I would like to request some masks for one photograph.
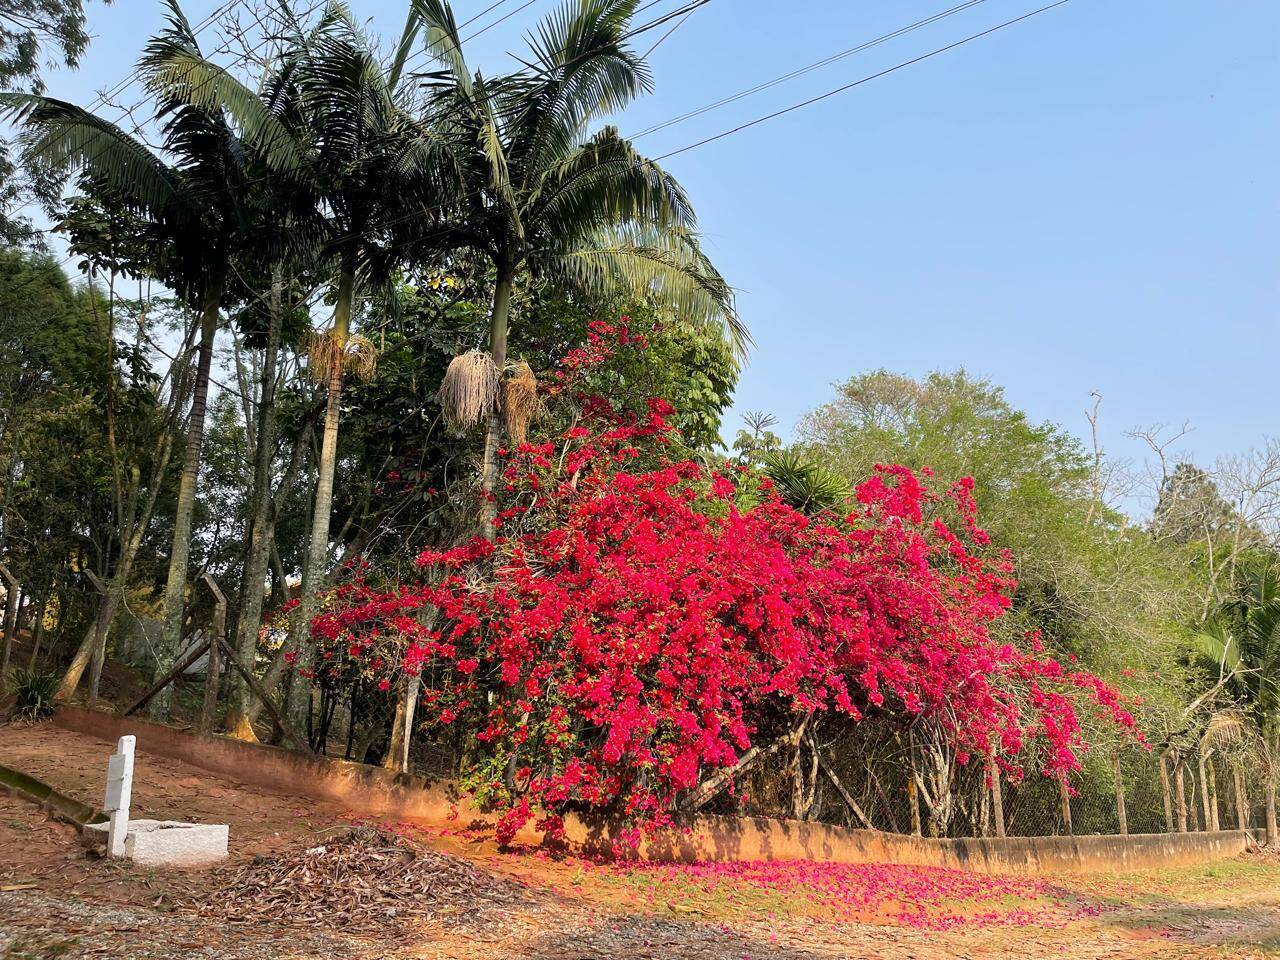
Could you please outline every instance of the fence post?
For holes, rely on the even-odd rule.
[[[1004,814],[1002,790],[999,768],[993,757],[988,759],[988,771],[993,809],[996,836],[1003,839],[1006,835],[1006,827]]]
[[[201,579],[214,598],[214,609],[210,627],[212,635],[206,665],[206,677],[203,703],[199,726],[200,733],[208,733],[212,730],[216,713],[220,679],[220,663],[222,642],[226,639],[226,625],[227,599],[210,573],[206,572]]]
[[[1167,761],[1168,755],[1168,749],[1159,754],[1159,771],[1162,789],[1166,827],[1166,832],[1174,833],[1174,822],[1171,787]]]
[[[1069,787],[1068,786],[1066,773],[1060,773],[1058,779],[1061,808],[1064,825],[1068,835],[1074,835]]]
[[[1117,813],[1119,830],[1120,835],[1128,835],[1126,799],[1121,764],[1120,748],[1118,746],[1113,754],[1113,764]]]
[[[1210,824],[1209,828],[1216,832],[1221,829],[1217,786],[1216,781],[1216,771],[1211,757],[1207,763],[1209,798],[1210,796]]]
[[[908,798],[910,809],[913,835],[922,837],[922,821],[919,803],[918,788],[915,777],[916,773],[914,747],[912,746],[910,754],[911,763],[907,781]]]
[[[1180,751],[1175,754],[1174,761],[1174,788],[1176,796],[1176,803],[1178,832],[1183,833],[1188,832],[1188,811],[1186,799],[1186,788],[1184,768],[1184,760]]]
[[[90,689],[88,703],[89,710],[95,708],[98,697],[101,675],[104,666],[106,641],[110,624],[101,624],[100,619],[95,621],[95,629],[90,670]],[[102,598],[99,604],[105,603],[109,591],[105,584],[93,571],[86,568],[84,572],[98,595]]]
[[[1199,783],[1203,816],[1203,827],[1205,831],[1216,829],[1212,825],[1213,818],[1212,813],[1211,796],[1208,771],[1208,761],[1204,750],[1199,750],[1198,755],[1198,765]]]
[[[1249,809],[1243,770],[1238,760],[1232,760],[1232,766],[1234,785],[1235,803],[1238,825],[1240,830],[1248,830],[1251,819],[1251,813]]]
[[[21,590],[20,584],[4,564],[0,564],[0,576],[4,579],[7,590],[7,597],[5,610],[3,654],[0,660],[0,682],[7,675],[11,656],[13,642],[16,630],[18,610]]]

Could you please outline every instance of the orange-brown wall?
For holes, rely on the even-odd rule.
[[[1253,839],[1244,831],[1113,836],[932,839],[810,823],[759,818],[697,817],[686,829],[665,831],[642,844],[638,855],[650,860],[721,861],[804,859],[846,863],[887,862],[966,869],[989,873],[1107,872],[1187,865],[1232,857],[1244,852]],[[303,756],[277,747],[244,743],[227,737],[196,734],[144,721],[64,706],[55,717],[56,725],[111,741],[125,734],[134,734],[139,751],[170,757],[255,786],[340,803],[356,813],[437,823],[478,816],[451,783],[393,774],[375,767],[338,760]],[[564,825],[568,849],[609,855],[616,824],[570,816]],[[535,841],[541,838],[529,833],[519,839]]]

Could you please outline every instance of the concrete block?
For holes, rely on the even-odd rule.
[[[159,867],[197,867],[210,865],[226,858],[228,854],[229,829],[227,825],[201,824],[141,819],[129,821],[124,848],[124,857],[142,866]],[[84,829],[86,841],[93,845],[106,843],[107,824],[87,824]]]

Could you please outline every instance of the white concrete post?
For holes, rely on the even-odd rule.
[[[135,736],[127,735],[119,739],[117,752],[109,758],[105,798],[102,811],[109,815],[108,840],[107,847],[109,857],[123,857],[125,852],[125,842],[128,830],[134,762]]]

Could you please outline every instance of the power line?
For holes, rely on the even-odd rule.
[[[873,80],[895,72],[966,44],[1066,4],[1071,0],[1057,0],[1055,2],[1003,22],[959,40],[842,86],[823,94],[760,117],[738,126],[647,160],[645,164],[654,165],[667,158],[685,153],[776,118],[830,98]],[[420,218],[425,213],[439,213],[445,211],[447,204],[425,210],[418,210],[401,217],[390,219],[383,226],[388,227]],[[483,193],[483,189],[478,189],[459,198],[455,203],[471,199]],[[440,235],[449,228],[427,232],[426,237]],[[336,240],[353,239],[355,235],[351,233]],[[699,6],[709,0],[700,0],[694,5]]]
[[[136,68],[111,87],[101,92],[97,96],[85,109],[90,112],[96,107],[107,103],[134,83],[139,77],[140,71]],[[192,30],[193,36],[197,36],[233,7],[246,2],[246,0],[227,0],[212,12]],[[146,98],[145,94],[129,107],[120,109],[120,119],[131,115],[133,110],[142,105]],[[35,203],[37,199],[33,196],[14,207],[9,213],[15,215]]]
[[[801,109],[823,101],[861,85],[949,51],[1066,4],[1071,0],[1055,0],[1057,1],[1010,19],[956,41],[839,87],[817,96],[770,113],[648,160],[647,164],[656,164],[661,161],[693,150]],[[416,210],[401,217],[387,221],[382,227],[388,227],[420,218],[424,211]],[[682,8],[662,18],[664,23],[686,11]],[[694,0],[685,6],[697,8],[710,0]],[[652,29],[653,23],[624,35],[630,37],[643,30]],[[470,199],[481,194],[484,190],[476,190],[459,199]],[[450,204],[445,204],[427,212],[443,212]],[[349,234],[336,240],[352,239],[357,235]],[[450,228],[442,228],[434,233],[439,234]]]
[[[539,0],[526,0],[526,2],[466,37],[461,39],[461,42],[468,42],[485,33],[531,6]]]
[[[714,135],[656,157],[651,162],[655,163],[711,143],[833,97],[863,84],[931,58],[1068,3],[1071,0],[1058,0],[1052,3],[916,57],[834,89],[820,95],[765,115]]]
[[[645,60],[660,46],[688,21],[694,10],[690,10],[656,41],[641,55],[641,59]]]
[[[890,32],[774,78],[641,130],[630,138],[634,141],[658,131],[719,108],[839,61],[981,4],[986,0],[967,0],[939,13]]]

